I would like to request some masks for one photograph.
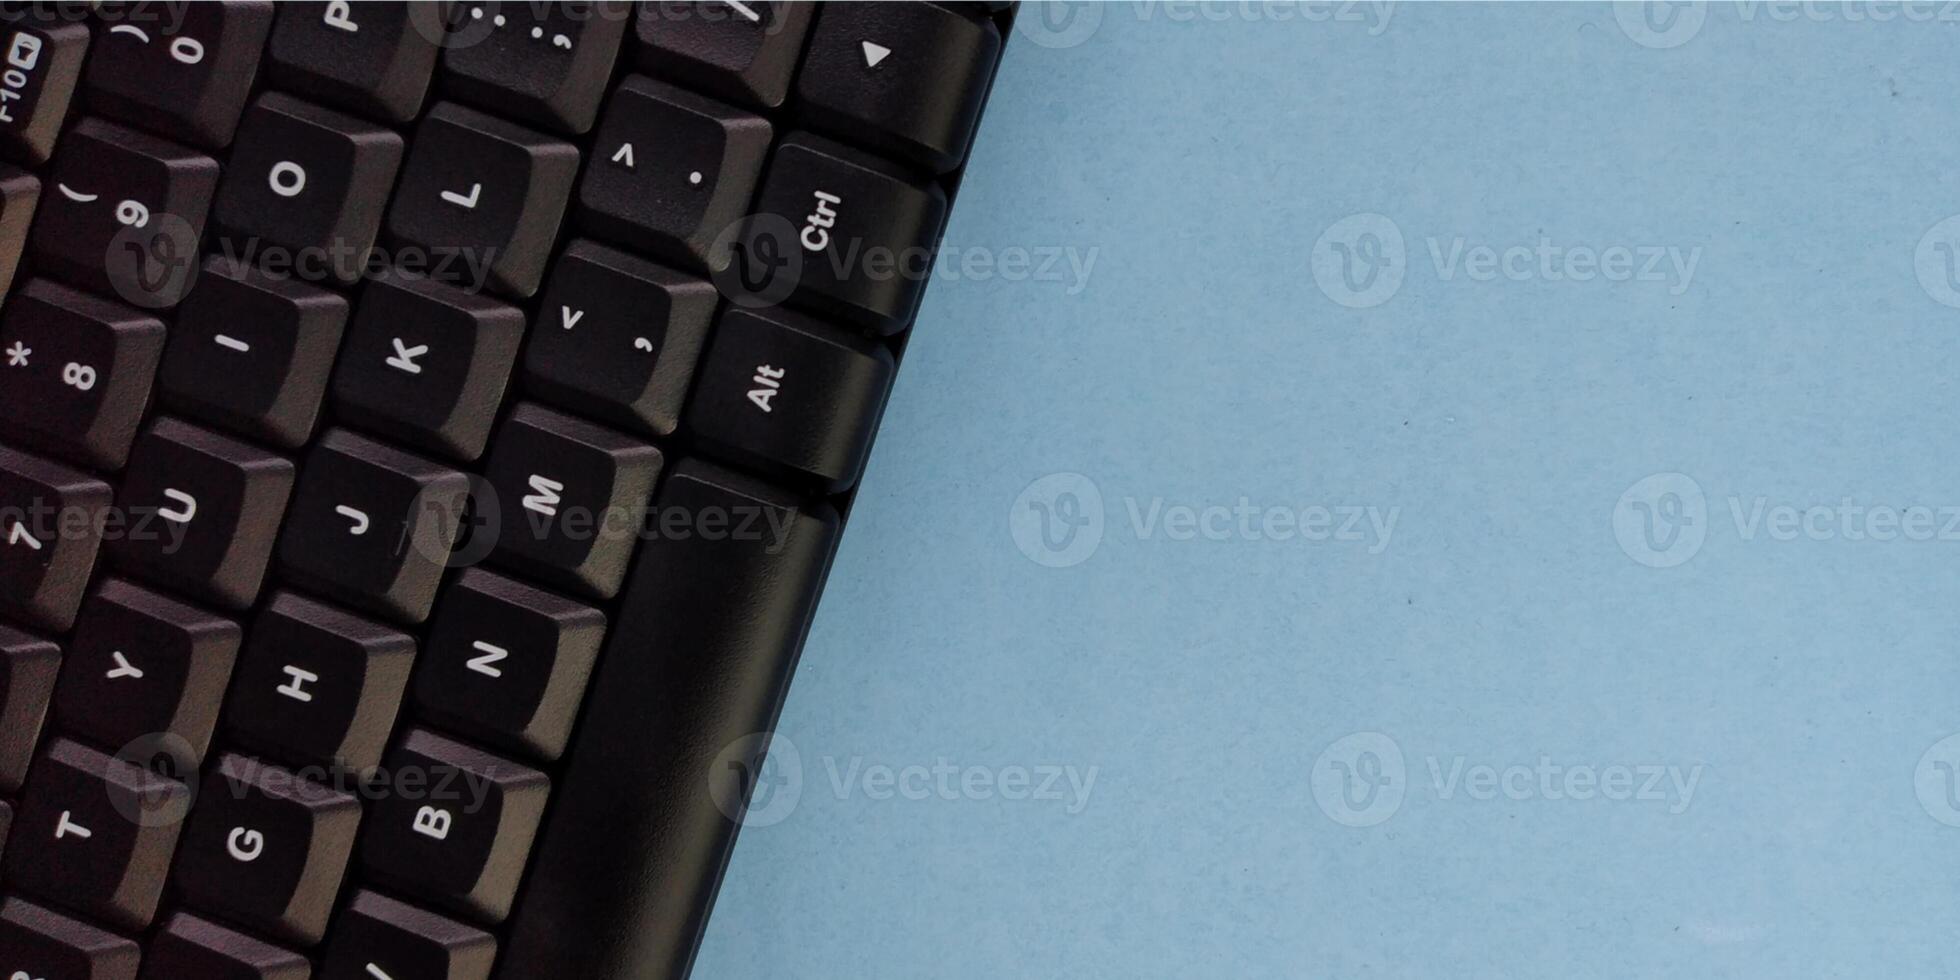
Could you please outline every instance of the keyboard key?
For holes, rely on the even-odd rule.
[[[27,625],[65,633],[72,625],[94,565],[111,501],[109,485],[70,469],[0,445],[0,612]]]
[[[149,398],[166,331],[155,316],[47,280],[30,280],[8,305],[0,321],[0,429],[17,442],[101,470],[116,470],[123,465]]]
[[[468,108],[442,102],[420,123],[388,219],[389,232],[403,244],[426,250],[430,275],[449,281],[529,298],[538,289],[579,165],[578,149]]]
[[[303,957],[187,913],[174,914],[151,942],[143,963],[142,980],[308,980],[311,964]]]
[[[385,206],[403,155],[403,139],[392,131],[275,92],[262,95],[245,116],[212,208],[212,221],[227,253],[309,281],[355,282],[367,268]]]
[[[551,787],[544,774],[420,729],[412,729],[386,761],[385,772],[394,779],[374,803],[361,841],[364,867],[374,880],[495,925],[507,916]]]
[[[444,33],[444,3],[359,2],[280,2],[268,50],[269,71],[274,85],[391,124],[407,124],[417,116],[430,81]]]
[[[943,174],[958,167],[963,160],[1001,52],[1002,38],[991,21],[968,16],[949,6],[917,2],[825,4],[821,8],[797,82],[798,112],[813,128]]]
[[[141,953],[137,943],[17,898],[8,898],[0,903],[0,969],[13,970],[10,980],[26,977],[30,980],[135,980]]]
[[[317,979],[321,980],[488,980],[497,952],[496,940],[485,932],[366,890],[359,891],[337,919]],[[557,976],[561,974],[546,973],[535,976]]]
[[[198,805],[184,831],[173,884],[188,904],[303,946],[317,944],[324,935],[357,834],[362,812],[357,798],[299,777],[287,770],[236,754],[226,754],[205,778]]]
[[[720,319],[688,411],[689,432],[713,455],[755,468],[784,481],[834,494],[856,483],[894,378],[895,364],[887,348],[815,320],[779,309],[753,310],[729,308]]]
[[[207,258],[198,287],[176,312],[157,382],[163,401],[174,410],[283,449],[300,448],[312,434],[348,315],[348,301],[339,294],[288,278],[275,277],[221,256]]]
[[[502,969],[509,978],[678,976],[686,973],[738,826],[724,813],[742,805],[740,771],[724,753],[730,745],[760,746],[754,734],[772,729],[835,542],[838,519],[830,509],[695,460],[678,462],[663,485],[658,508],[695,522],[649,541],[635,566],[560,778],[555,779],[551,817],[539,839],[530,875],[515,913]],[[752,533],[709,522],[730,515],[754,521]]]
[[[41,184],[37,178],[17,168],[0,164],[0,297],[4,297],[11,288],[19,259],[26,249],[28,232],[39,197]],[[0,93],[4,93],[4,69],[0,69]],[[5,111],[4,104],[0,104],[0,113]]]
[[[104,3],[101,15],[110,25],[99,37],[86,79],[91,105],[107,115],[209,148],[228,146],[256,75],[261,52],[272,23],[273,5],[269,0],[230,0],[224,3],[188,3],[171,17],[139,16],[141,3]]]
[[[190,803],[187,788],[146,769],[64,739],[54,739],[34,765],[15,821],[15,843],[6,854],[8,881],[19,889],[57,902],[120,930],[143,930],[151,922],[177,842],[179,824]]]
[[[631,76],[622,83],[611,98],[579,191],[580,224],[593,233],[692,268],[707,269],[716,238],[744,216],[765,162],[773,130],[767,120],[643,77]]]
[[[415,681],[415,697],[422,715],[443,727],[501,748],[546,761],[555,760],[564,750],[604,635],[606,618],[600,611],[473,567],[450,585],[439,602]]]
[[[342,430],[330,430],[315,446],[306,459],[278,550],[282,572],[302,586],[402,622],[419,623],[427,618],[440,577],[456,540],[469,491],[469,479],[457,472]]]
[[[118,751],[142,738],[168,732],[189,748],[185,758],[171,761],[194,767],[204,758],[243,635],[238,624],[120,580],[108,579],[97,588],[85,604],[61,674],[55,712],[61,730],[90,740],[100,747]]]
[[[174,419],[160,418],[137,440],[118,500],[118,509],[129,523],[129,532],[110,543],[110,556],[119,567],[222,607],[243,611],[256,600],[295,478],[291,462],[254,447]]]
[[[578,0],[549,4],[509,4],[466,2],[453,5],[454,34],[444,57],[445,83],[457,97],[480,107],[559,132],[582,134],[592,126],[633,7],[622,0]]]
[[[415,641],[408,635],[295,594],[276,593],[252,624],[244,654],[239,661],[224,714],[228,730],[244,745],[294,765],[326,767],[367,777],[378,765],[397,716],[415,655]]]
[[[776,151],[755,210],[762,220],[752,220],[744,237],[742,262],[754,257],[773,262],[792,255],[799,257],[772,273],[791,275],[799,299],[819,309],[893,334],[908,326],[930,273],[930,262],[946,213],[946,198],[936,185],[920,182],[880,159],[807,134],[795,133],[785,138]],[[766,274],[757,292],[766,297],[774,284]]]
[[[36,745],[60,668],[61,652],[55,644],[0,624],[0,794],[11,794],[20,787]]]
[[[658,450],[607,429],[533,404],[520,404],[503,423],[483,471],[500,516],[498,537],[492,560],[527,577],[589,597],[607,599],[616,594],[637,541],[641,520],[663,460]]]
[[[583,240],[573,242],[554,265],[525,354],[527,388],[546,400],[585,415],[649,435],[666,436],[674,431],[720,297],[711,283],[677,273],[645,260]]]
[[[335,407],[348,422],[462,462],[473,461],[482,453],[509,381],[524,331],[524,313],[511,305],[424,278],[409,278],[389,272],[370,281],[361,293],[334,381]]]
[[[648,71],[743,105],[772,108],[782,106],[816,5],[808,2],[793,2],[705,0],[701,2],[660,0],[641,4],[636,26],[640,65]]]
[[[0,17],[0,44],[4,44],[4,76],[0,76],[0,154],[29,167],[37,167],[50,159],[80,77],[91,38],[89,29],[84,23],[66,23],[30,15],[11,18]]]
[[[68,132],[53,162],[49,180],[54,186],[41,202],[29,241],[39,266],[63,279],[151,310],[174,306],[188,292],[196,272],[199,240],[220,169],[214,160],[193,150],[97,119],[84,119]]]

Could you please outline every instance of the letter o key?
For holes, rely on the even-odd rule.
[[[283,197],[291,198],[301,193],[306,183],[306,173],[303,167],[292,161],[279,161],[271,167],[268,178],[269,185],[273,191]]]

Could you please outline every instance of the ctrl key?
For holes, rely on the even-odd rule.
[[[328,944],[318,980],[487,980],[496,955],[496,940],[485,932],[369,891],[359,892],[340,916]]]
[[[9,898],[0,904],[0,975],[10,978],[24,976],[37,980],[135,980],[140,954],[137,943],[16,898]]]

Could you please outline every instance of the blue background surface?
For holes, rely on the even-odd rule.
[[[781,727],[798,759],[771,767],[777,810],[744,831],[696,972],[701,978],[1950,976],[1960,891],[1960,817],[1950,795],[1960,718],[1956,415],[1960,303],[1948,274],[1960,206],[1960,23],[1856,19],[1869,8],[1710,5],[1656,29],[1611,5],[1395,5],[1389,21],[1271,20],[1259,7],[1120,4],[1010,43],[947,243],[992,257],[1095,254],[1088,275],[943,275],[929,295]],[[1361,507],[1397,520],[1385,543],[1240,532],[1174,537],[1167,508],[1240,505],[1255,510]],[[1539,765],[1698,772],[1691,797],[1555,799],[1537,782]],[[1536,246],[1634,253],[1627,276],[1553,279],[1534,256],[1479,279],[1463,261],[1474,247]],[[1008,800],[985,789],[1048,765],[1096,775],[1086,794]],[[1063,553],[1012,531],[1066,494],[1085,523]],[[870,772],[953,766],[953,792],[897,793]],[[1377,306],[1315,278],[1321,269],[1403,277]],[[1449,775],[1527,766],[1532,783],[1480,794]],[[1639,277],[1647,246],[1697,256],[1692,276]],[[1932,521],[1875,541],[1871,514],[1917,507]],[[1809,528],[1772,530],[1770,511],[1815,507]],[[1339,245],[1385,259],[1341,266]]]

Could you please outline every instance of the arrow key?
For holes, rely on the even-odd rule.
[[[961,12],[952,5],[917,3],[822,4],[797,85],[800,110],[811,128],[943,174],[961,164],[1002,48],[1002,39],[991,21]]]

